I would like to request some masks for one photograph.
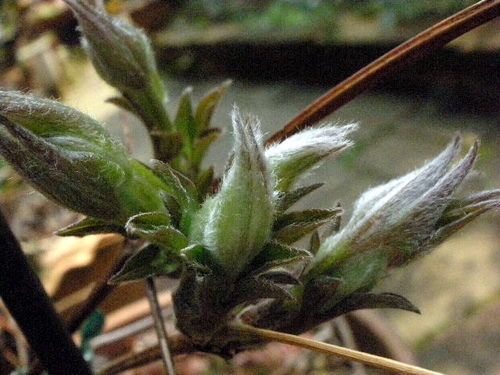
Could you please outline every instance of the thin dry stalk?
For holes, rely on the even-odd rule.
[[[401,373],[411,375],[443,375],[437,372],[432,371],[390,359],[346,348],[309,339],[299,336],[254,327],[246,325],[239,324],[231,326],[235,331],[244,335],[249,335],[265,341],[273,341],[288,344],[331,355],[335,355],[346,360],[359,362],[369,366],[385,370],[396,373]]]

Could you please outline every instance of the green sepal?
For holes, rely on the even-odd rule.
[[[265,244],[261,251],[254,259],[248,268],[249,272],[252,274],[257,274],[270,269],[298,262],[306,262],[312,258],[312,254],[303,249],[293,247],[273,241]]]
[[[309,245],[309,250],[312,254],[316,254],[318,251],[321,244],[321,241],[319,233],[316,229],[312,234],[310,238]]]
[[[339,288],[343,282],[341,278],[326,275],[322,275],[315,278],[306,284],[303,303],[303,308],[305,311],[312,310],[318,310],[318,306],[320,307],[332,300],[335,296]]]
[[[112,233],[118,233],[124,235],[126,234],[124,227],[119,225],[114,224],[94,218],[87,217],[78,221],[56,231],[55,234],[59,236],[74,236],[81,237],[89,235],[97,234]]]
[[[337,215],[341,214],[342,210],[338,209],[322,210],[324,209],[314,209],[284,214],[275,221],[273,230],[273,237],[276,241],[288,244],[292,244],[329,221]]]
[[[176,277],[180,267],[180,261],[179,257],[167,248],[155,245],[148,245],[139,250],[127,260],[121,270],[111,277],[111,279],[107,282],[110,284],[117,284],[125,282],[131,282],[141,280],[148,277],[161,276],[169,276]]]
[[[258,278],[262,280],[267,280],[272,282],[276,284],[293,285],[299,285],[300,283],[299,279],[289,271],[281,267],[276,267],[278,268],[271,269],[263,272],[257,275]]]
[[[181,256],[185,263],[190,267],[204,274],[219,273],[220,269],[212,255],[211,252],[202,246],[197,244],[193,244],[188,246],[181,250]]]
[[[167,186],[166,193],[172,196],[184,210],[194,207],[198,204],[198,192],[194,183],[187,177],[173,169],[169,165],[158,160],[152,160],[152,167],[155,173],[164,181]]]
[[[337,216],[342,213],[342,209],[335,208],[333,209],[312,209],[287,213],[281,215],[277,217],[273,225],[273,231],[278,231],[288,226],[297,226],[303,224],[329,220]]]
[[[209,91],[199,102],[195,114],[195,118],[200,133],[210,128],[210,124],[216,107],[220,100],[224,96],[232,82],[231,80],[227,80],[223,82],[223,83]]]
[[[346,298],[325,313],[330,319],[347,313],[353,311],[363,309],[370,309],[387,308],[403,310],[420,314],[420,310],[412,303],[404,297],[398,294],[388,293],[375,294],[371,293],[355,293]]]
[[[199,173],[196,182],[196,187],[199,193],[199,197],[203,200],[208,195],[212,192],[212,188],[214,180],[214,169],[212,166]]]
[[[318,183],[302,187],[301,187],[289,192],[281,192],[276,201],[276,210],[278,213],[282,213],[292,206],[301,199],[324,185],[324,183]]]
[[[244,278],[236,285],[235,290],[236,295],[235,296],[233,302],[235,306],[242,303],[246,303],[261,299],[273,299],[295,301],[295,297],[287,290],[287,288],[268,279],[255,276],[255,277]]]

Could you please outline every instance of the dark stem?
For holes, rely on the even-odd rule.
[[[175,370],[172,358],[169,347],[167,333],[165,327],[164,320],[163,320],[161,307],[158,300],[156,287],[153,276],[146,279],[147,286],[146,291],[147,296],[151,309],[152,314],[161,352],[163,362],[168,375],[175,375]]]
[[[434,25],[411,39],[388,52],[351,76],[334,87],[307,107],[293,119],[280,131],[271,136],[265,143],[269,144],[279,142],[324,118],[387,76],[393,74],[435,51],[461,35],[499,16],[500,12],[500,0],[483,0]]]
[[[91,371],[81,354],[80,350],[76,347],[36,274],[30,266],[19,244],[11,231],[7,222],[0,212],[0,297],[22,331],[31,347],[47,371],[52,375],[67,375],[70,368],[73,375],[92,375]]]

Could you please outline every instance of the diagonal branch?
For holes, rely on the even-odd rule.
[[[267,144],[279,142],[305,128],[310,126],[319,121],[353,99],[361,93],[386,77],[425,57],[465,33],[499,16],[500,12],[500,0],[483,0],[459,12],[427,29],[421,33],[388,52],[334,87],[307,107],[283,128],[268,139]]]
[[[231,328],[236,332],[245,335],[249,335],[265,341],[273,341],[288,344],[331,355],[337,356],[341,358],[358,362],[365,364],[369,366],[389,371],[395,373],[399,373],[413,375],[443,375],[439,373],[390,359],[359,351],[338,346],[317,341],[294,335],[265,329],[257,328],[252,326],[240,324],[234,324]]]

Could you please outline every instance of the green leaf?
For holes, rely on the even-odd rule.
[[[201,134],[199,138],[196,142],[192,154],[192,159],[191,157],[192,164],[198,167],[201,163],[206,152],[212,143],[216,141],[219,137],[221,132],[219,128],[212,128],[207,130],[202,134]]]
[[[154,245],[149,245],[141,249],[127,260],[121,270],[110,278],[109,283],[112,284],[119,284],[119,283],[136,281],[155,276],[173,276],[179,268],[180,262],[179,258],[166,248]]]
[[[261,251],[254,259],[248,269],[253,274],[261,272],[265,270],[292,263],[309,260],[312,256],[307,250],[291,247],[274,241],[266,243]]]
[[[282,192],[278,198],[276,202],[276,210],[279,214],[285,211],[305,196],[316,190],[324,185],[324,183],[317,183],[307,186],[301,187],[295,190],[288,192]]]
[[[181,96],[178,108],[174,122],[174,126],[176,130],[180,132],[183,136],[184,141],[185,151],[189,159],[191,159],[191,153],[192,155],[194,141],[198,135],[198,129],[197,124],[193,115],[191,99],[192,88],[188,86],[184,91]]]
[[[226,80],[220,85],[216,87],[207,93],[200,101],[197,107],[195,115],[195,119],[198,125],[200,133],[201,132],[209,128],[212,118],[213,114],[217,105],[223,96],[224,96],[232,82],[231,80]]]
[[[210,194],[214,180],[214,167],[210,167],[205,170],[199,173],[198,176],[196,183],[196,186],[200,197],[203,201],[206,196]]]
[[[325,314],[330,318],[333,318],[355,310],[364,309],[387,308],[404,310],[420,314],[420,311],[417,307],[404,297],[396,294],[390,293],[373,294],[371,293],[356,293],[346,298],[337,304]]]
[[[269,298],[281,300],[288,300],[295,301],[295,297],[284,287],[264,278],[253,277],[241,279],[240,282],[235,286],[236,295],[234,299],[235,306],[236,305],[246,302],[250,302],[259,299],[265,299]]]
[[[124,227],[114,224],[109,223],[98,219],[88,217],[76,222],[71,224],[57,231],[56,234],[60,236],[73,236],[82,237],[87,235],[107,233],[118,233],[123,235],[126,233]]]
[[[283,214],[277,217],[274,223],[273,228],[274,231],[278,231],[288,226],[292,226],[309,223],[313,223],[315,222],[329,220],[332,218],[337,216],[342,213],[342,209],[338,208],[332,209],[312,209],[301,211],[297,211]]]
[[[129,235],[137,237],[158,245],[165,246],[178,252],[179,251],[188,245],[188,241],[184,234],[170,225],[170,217],[164,214],[155,212],[153,213],[145,213],[136,215],[129,219],[125,227]]]
[[[269,270],[261,273],[257,275],[257,278],[261,280],[267,280],[272,282],[276,284],[297,285],[301,282],[289,271],[281,267]]]

